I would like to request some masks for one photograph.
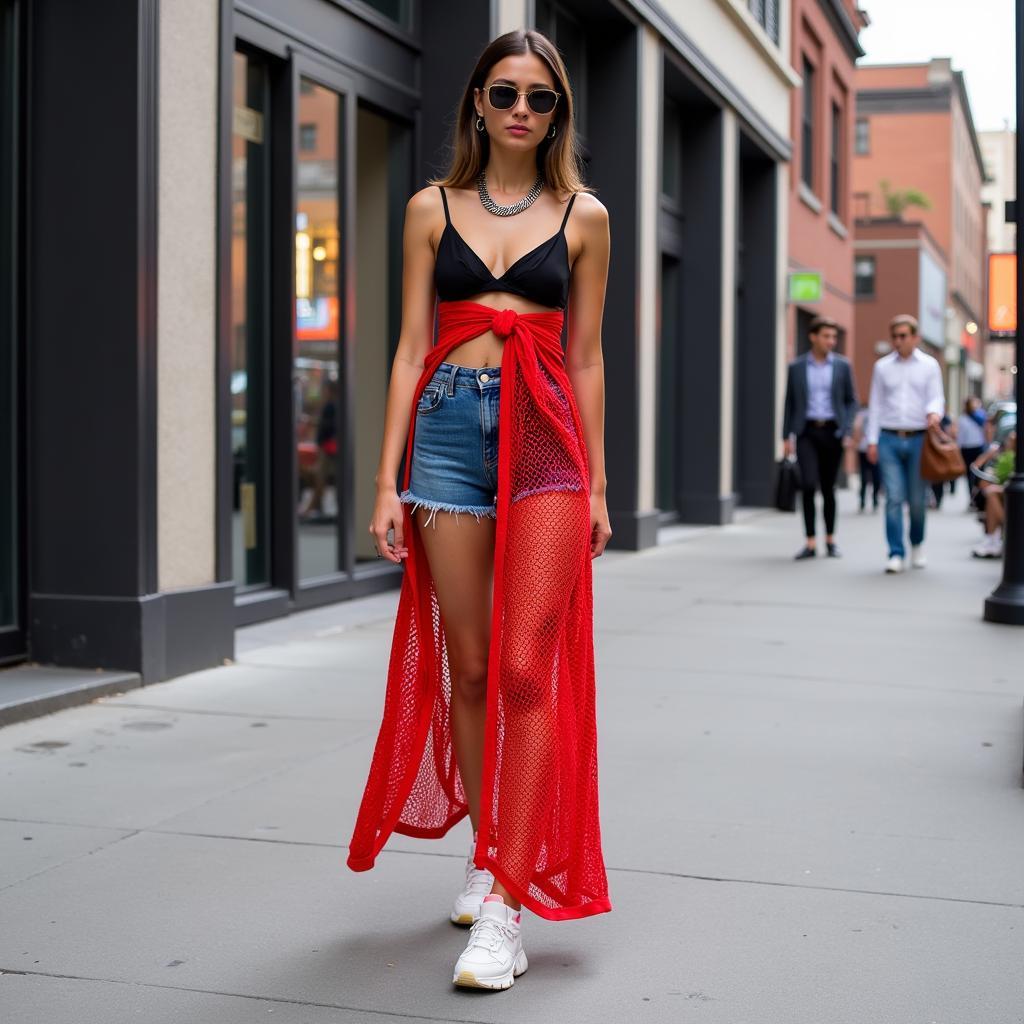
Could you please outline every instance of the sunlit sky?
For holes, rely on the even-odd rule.
[[[872,23],[861,35],[861,43],[866,52],[861,64],[923,62],[933,57],[952,57],[954,69],[964,71],[976,129],[981,130],[999,129],[1007,119],[1012,127],[1015,121],[1014,36],[1014,0],[861,0],[861,6],[868,10]]]

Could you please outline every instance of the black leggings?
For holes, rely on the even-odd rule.
[[[831,536],[835,531],[836,514],[835,485],[843,449],[841,440],[835,436],[835,426],[817,427],[809,425],[797,440],[797,456],[800,467],[805,531],[808,538],[815,538],[816,528],[815,494],[820,487],[824,500],[824,514],[826,535]]]

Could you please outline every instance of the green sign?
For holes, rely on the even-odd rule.
[[[789,297],[791,302],[798,303],[813,303],[821,301],[823,294],[822,273],[813,271],[801,271],[799,272],[791,272],[789,276]]]

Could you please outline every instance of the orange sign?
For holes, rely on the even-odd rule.
[[[1014,334],[1017,329],[1016,255],[1011,253],[991,253],[989,257],[989,331],[994,334]]]

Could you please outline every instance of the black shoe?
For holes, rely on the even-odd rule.
[[[795,556],[795,560],[802,560],[816,557],[816,549],[809,547],[805,547]]]
[[[842,554],[835,543],[827,543],[827,556],[831,558],[840,558]]]

